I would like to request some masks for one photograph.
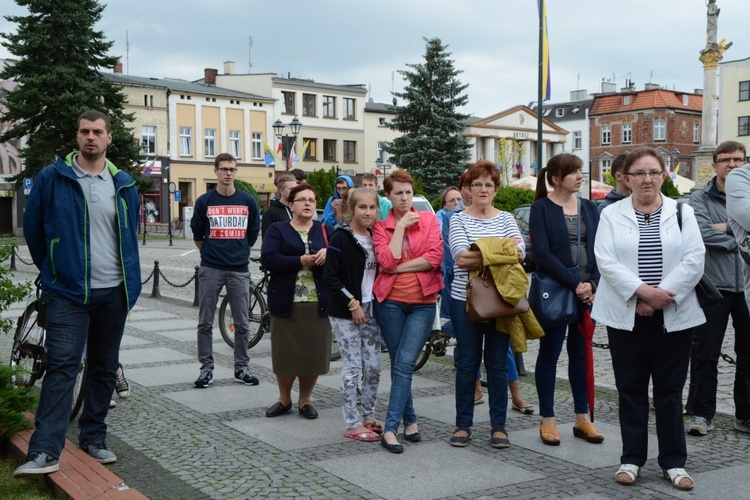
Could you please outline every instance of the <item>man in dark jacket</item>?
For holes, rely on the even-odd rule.
[[[723,299],[719,304],[705,309],[706,323],[696,328],[694,343],[694,364],[691,368],[692,410],[694,417],[688,428],[688,434],[702,436],[713,430],[712,420],[716,412],[716,402],[718,363],[730,313],[732,317],[735,336],[735,351],[737,359],[734,388],[734,396],[736,419],[736,429],[742,432],[750,432],[750,348],[750,315],[745,298],[743,266],[735,236],[728,224],[725,183],[730,172],[744,164],[746,155],[744,145],[734,141],[726,141],[718,146],[713,153],[715,177],[691,196],[689,203],[694,210],[706,249],[705,274],[721,292]]]
[[[267,230],[270,225],[276,222],[292,220],[291,211],[288,205],[288,196],[292,189],[301,182],[296,179],[293,174],[284,174],[278,178],[278,196],[270,201],[269,207],[263,213],[261,224],[261,237],[265,236]]]
[[[628,156],[625,154],[621,154],[614,159],[610,168],[610,172],[616,182],[616,187],[606,194],[604,201],[598,206],[600,214],[604,208],[625,198],[630,195],[630,190],[624,180],[624,173],[622,172],[625,159]]]
[[[141,289],[139,254],[136,230],[140,205],[134,180],[106,159],[106,150],[112,139],[110,122],[107,116],[97,111],[87,111],[78,118],[76,139],[80,150],[45,168],[37,175],[24,216],[24,233],[32,257],[41,274],[43,304],[46,309],[46,333],[47,365],[35,421],[35,431],[30,440],[27,461],[15,470],[14,475],[44,474],[59,470],[58,459],[63,448],[69,420],[75,381],[85,349],[87,369],[83,410],[79,423],[79,441],[81,448],[102,464],[115,462],[117,458],[105,445],[107,427],[105,421],[115,386],[120,344],[128,311],[134,306]]]

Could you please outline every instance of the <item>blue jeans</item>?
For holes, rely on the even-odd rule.
[[[536,364],[535,377],[540,405],[540,416],[545,417],[554,417],[554,398],[557,362],[561,353],[564,340],[567,332],[567,350],[569,361],[568,375],[574,402],[575,414],[589,413],[589,409],[585,378],[585,358],[583,337],[576,323],[553,328],[544,328],[545,335],[540,339],[540,346]]]
[[[405,426],[418,422],[414,410],[411,389],[414,366],[428,338],[435,319],[436,309],[435,304],[409,304],[386,300],[379,305],[379,320],[382,337],[388,349],[391,363],[391,379],[392,383],[384,432],[398,433],[399,421],[403,420]]]
[[[128,310],[124,286],[90,290],[90,303],[86,305],[74,302],[53,291],[44,293],[47,298],[47,364],[35,421],[35,431],[30,439],[29,452],[45,452],[55,457],[59,457],[64,445],[72,404],[74,387],[84,351],[86,349],[87,374],[84,383],[84,398],[83,411],[79,421],[79,441],[82,445],[105,442],[107,427],[105,422],[115,385],[120,345]]]
[[[495,322],[479,323],[471,322],[466,311],[466,301],[454,300],[451,305],[451,316],[456,335],[456,339],[459,347],[456,351],[457,362],[456,385],[456,426],[470,428],[473,424],[474,406],[474,397],[478,370],[481,364],[483,347],[488,390],[491,428],[505,429],[507,410],[508,388],[508,366],[509,334],[495,330]]]

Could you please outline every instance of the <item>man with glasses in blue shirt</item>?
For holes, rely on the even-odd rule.
[[[197,332],[198,357],[201,364],[199,377],[193,385],[197,388],[208,388],[213,380],[212,329],[220,291],[225,286],[235,325],[234,370],[234,382],[257,386],[259,382],[248,367],[249,303],[249,283],[250,275],[248,263],[250,249],[257,239],[260,229],[259,210],[254,197],[235,188],[234,182],[237,172],[236,158],[226,152],[215,157],[214,172],[218,178],[216,188],[207,192],[196,200],[191,226],[195,244],[200,249],[201,261],[198,275],[199,283],[199,320]]]

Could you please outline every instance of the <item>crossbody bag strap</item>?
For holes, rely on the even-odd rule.
[[[577,230],[577,255],[576,268],[578,269],[580,265],[580,260],[581,226],[581,205],[580,198],[577,198],[578,204]]]
[[[682,226],[682,216],[681,218],[682,210],[682,202],[678,202],[677,205],[678,225],[678,226],[681,232]]]

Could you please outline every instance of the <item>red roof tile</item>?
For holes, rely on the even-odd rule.
[[[702,111],[703,95],[671,91],[664,89],[655,89],[625,94],[596,95],[589,116],[647,109],[664,108],[684,109],[694,111]],[[625,105],[623,96],[631,96],[631,104]],[[688,96],[688,105],[683,104],[683,96]]]

